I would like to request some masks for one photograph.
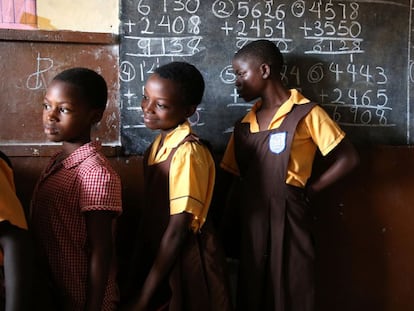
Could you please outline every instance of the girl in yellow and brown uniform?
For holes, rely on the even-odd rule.
[[[144,157],[145,187],[145,206],[142,212],[140,227],[138,233],[139,244],[137,252],[136,266],[138,270],[137,286],[141,289],[137,295],[132,310],[150,311],[155,310],[188,311],[231,311],[230,296],[224,271],[225,263],[208,216],[208,212],[214,186],[215,168],[213,159],[208,149],[192,131],[186,119],[193,114],[203,95],[204,83],[201,73],[192,65],[182,62],[173,62],[157,68],[146,83],[142,103],[145,125],[152,130],[160,130],[160,134],[148,149]]]
[[[310,218],[306,197],[327,187],[351,170],[356,164],[358,158],[352,146],[345,137],[344,133],[322,108],[311,102],[297,91],[285,89],[280,80],[280,71],[283,64],[283,58],[279,50],[271,41],[259,40],[250,43],[241,49],[233,58],[233,66],[236,76],[236,86],[241,97],[248,101],[260,98],[246,116],[235,124],[235,128],[221,163],[222,168],[240,177],[240,187],[237,193],[239,202],[234,208],[240,219],[240,268],[236,309],[252,311],[314,311],[314,278],[313,273],[314,253],[310,232]],[[308,184],[317,147],[324,156],[332,157],[333,163],[314,183]]]
[[[27,229],[27,224],[24,212],[21,204],[15,193],[15,188],[13,172],[9,159],[0,151],[0,246],[2,251],[0,253],[0,264],[4,270],[5,294],[5,310],[29,310],[31,306],[32,275],[33,262],[32,247]]]

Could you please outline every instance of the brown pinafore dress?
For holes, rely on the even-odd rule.
[[[199,233],[192,233],[191,229],[179,255],[168,278],[158,292],[153,310],[188,311],[231,311],[231,300],[228,282],[225,272],[225,261],[224,252],[219,244],[212,226],[208,218]],[[171,161],[178,147],[188,141],[200,143],[198,137],[191,133],[172,151],[166,161],[152,165],[147,165],[150,146],[144,156],[145,190],[146,205],[143,211],[140,232],[141,246],[139,254],[141,285],[147,275],[155,258],[163,235],[168,225],[170,214],[169,187],[169,174]]]
[[[240,246],[240,269],[238,287],[237,310],[259,311],[313,311],[314,299],[314,251],[310,231],[310,217],[303,189],[286,184],[286,178],[292,140],[298,123],[315,105],[315,102],[301,105],[294,105],[292,110],[285,118],[279,128],[255,133],[251,133],[249,123],[236,122],[234,134],[236,159],[240,170],[241,179],[240,200],[241,237]]]

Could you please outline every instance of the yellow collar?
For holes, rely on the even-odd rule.
[[[290,96],[288,100],[282,104],[273,117],[269,125],[268,129],[271,129],[277,127],[276,124],[280,124],[281,120],[290,112],[295,104],[304,104],[309,102],[309,100],[301,94],[298,90],[294,89],[290,89]],[[250,128],[252,132],[259,132],[259,126],[257,122],[256,114],[257,110],[261,107],[262,101],[260,100],[255,103],[251,109],[242,120],[243,123],[250,123]]]

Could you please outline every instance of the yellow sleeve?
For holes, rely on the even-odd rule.
[[[12,224],[24,229],[27,229],[27,224],[25,216],[22,205],[15,192],[15,186],[14,181],[13,172],[4,161],[0,160],[0,221],[8,220]]]
[[[240,174],[235,155],[234,142],[234,136],[232,133],[228,143],[224,154],[220,164],[221,168],[237,176],[241,175]]]
[[[187,212],[193,214],[193,219],[192,228],[196,233],[205,222],[211,201],[214,187],[215,177],[215,166],[214,161],[207,147],[195,142],[187,142],[178,148],[171,162],[170,169],[170,211],[171,215]]]
[[[321,107],[317,105],[311,111],[305,118],[305,121],[311,137],[314,142],[318,147],[323,156],[325,156],[335,148],[342,140],[345,136],[345,133],[339,126],[336,122],[332,120],[325,110]]]

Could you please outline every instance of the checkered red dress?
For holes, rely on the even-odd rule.
[[[89,143],[79,148],[68,157],[60,163],[56,163],[59,154],[54,156],[42,174],[35,189],[31,209],[31,223],[38,249],[47,260],[54,284],[66,309],[71,310],[83,310],[86,300],[86,296],[88,269],[88,252],[87,233],[84,212],[91,211],[112,211],[120,213],[122,209],[121,194],[121,184],[119,176],[111,167],[108,160],[98,151],[100,146],[96,143]],[[107,285],[102,310],[114,310],[119,297],[116,281],[116,267],[114,258]]]

